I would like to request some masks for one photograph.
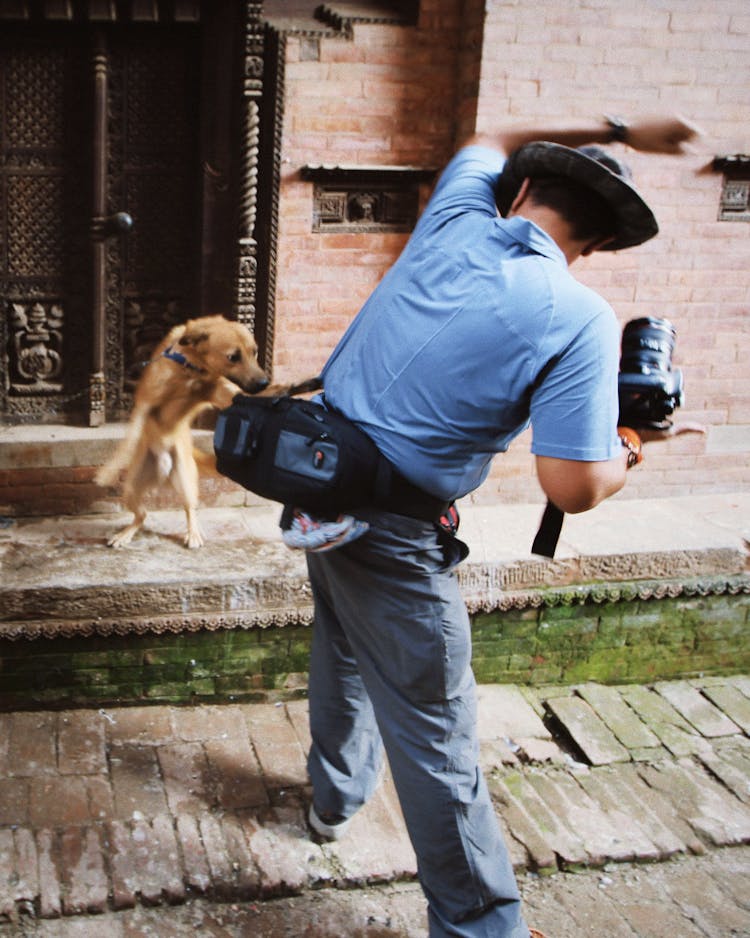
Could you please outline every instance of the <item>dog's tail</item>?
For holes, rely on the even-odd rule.
[[[147,410],[135,410],[132,415],[124,437],[109,460],[98,469],[94,477],[96,483],[103,487],[113,486],[118,482],[121,471],[127,467],[131,462],[139,440],[142,435],[147,415]]]

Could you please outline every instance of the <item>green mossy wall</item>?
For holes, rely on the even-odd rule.
[[[475,615],[473,619],[474,667],[479,683],[635,683],[711,674],[741,673],[750,669],[750,595],[721,595],[545,606]],[[158,635],[64,638],[0,642],[0,709],[163,703],[176,704],[235,700],[256,701],[305,696],[311,629],[287,626],[239,630],[222,630]]]

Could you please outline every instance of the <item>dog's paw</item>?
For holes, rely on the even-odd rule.
[[[184,539],[184,546],[190,549],[198,549],[204,545],[204,540],[200,531],[194,530],[187,532]]]
[[[107,539],[107,546],[116,549],[124,547],[130,544],[136,531],[126,528]]]

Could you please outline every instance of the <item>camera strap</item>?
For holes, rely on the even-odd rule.
[[[532,548],[532,553],[552,558],[555,552],[564,519],[564,513],[548,499]]]

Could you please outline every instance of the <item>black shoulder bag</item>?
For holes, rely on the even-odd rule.
[[[372,440],[352,422],[321,404],[290,396],[264,397],[238,394],[229,408],[219,412],[214,433],[214,448],[219,472],[256,494],[284,504],[292,504],[319,514],[337,513],[372,503],[382,457]]]

